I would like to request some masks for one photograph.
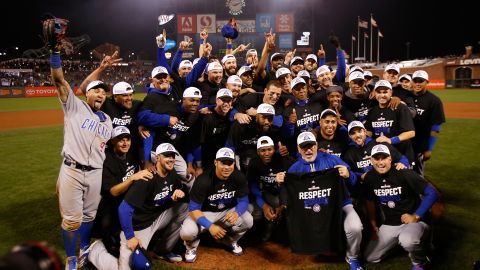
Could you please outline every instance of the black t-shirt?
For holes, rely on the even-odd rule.
[[[429,91],[428,91],[423,94],[418,96],[414,96],[414,101],[415,107],[417,114],[414,119],[414,124],[416,133],[413,141],[414,149],[416,153],[422,153],[428,149],[428,142],[432,126],[441,124],[445,122],[445,117],[442,103],[440,99]]]
[[[231,123],[228,118],[228,112],[226,116],[219,115],[212,107],[210,114],[202,115],[201,122],[200,136],[199,140],[202,147],[202,161],[205,168],[213,165],[215,158],[216,153],[220,148],[224,147],[226,142]]]
[[[276,181],[276,173],[287,171],[290,166],[295,162],[291,157],[282,157],[279,153],[274,153],[271,162],[267,164],[263,163],[258,155],[250,162],[247,173],[247,178],[250,184],[250,189],[253,184],[258,185],[260,191],[265,192],[276,195],[280,194],[280,188]]]
[[[398,84],[392,88],[392,96],[394,96],[400,98],[406,104],[408,108],[414,108],[413,96],[411,92],[405,89],[399,84]]]
[[[219,89],[224,87],[224,83],[222,82],[218,85],[215,84],[211,82],[207,79],[206,79],[202,82],[197,82],[197,86],[201,91],[202,96],[201,103],[202,104],[216,104],[216,95]]]
[[[174,202],[171,197],[173,193],[176,189],[182,189],[182,185],[180,176],[176,172],[172,171],[166,177],[162,177],[157,174],[149,181],[135,181],[126,194],[124,200],[134,208],[134,212],[132,222],[134,230],[141,230],[149,227],[158,216],[164,211],[172,206]]]
[[[128,128],[131,132],[135,131],[134,127],[136,127],[136,117],[142,103],[141,101],[135,100],[132,101],[132,108],[128,109],[122,107],[116,103],[112,96],[112,98],[107,98],[102,106],[101,110],[107,114],[112,119],[112,123],[113,127],[124,126]]]
[[[237,205],[237,199],[248,195],[248,186],[246,178],[240,171],[236,170],[233,171],[229,178],[225,180],[220,180],[215,173],[215,166],[205,172],[196,179],[190,191],[190,196],[191,200],[202,205],[201,211],[216,212],[221,212],[234,207]]]
[[[236,121],[231,125],[227,139],[227,145],[231,145],[235,147],[235,153],[240,155],[241,154],[250,151],[256,152],[256,146],[258,138],[262,136],[269,136],[276,144],[280,139],[280,132],[277,128],[273,126],[266,132],[260,131],[254,117],[249,124],[241,124]]]
[[[381,208],[385,216],[385,220],[383,224],[392,226],[401,225],[401,215],[406,214],[404,213],[412,214],[416,211],[420,203],[420,195],[424,192],[427,182],[415,172],[407,169],[401,170],[390,169],[388,173],[382,175],[373,170],[367,173],[364,184],[367,191],[368,191],[367,196],[372,199],[376,197],[380,203]]]
[[[239,112],[244,113],[250,108],[254,108],[256,109],[259,105],[263,103],[264,93],[262,92],[260,93],[248,93],[244,95],[239,98],[239,101],[235,107]],[[282,115],[284,109],[284,105],[285,101],[280,96],[280,98],[273,107],[274,107],[275,111],[275,115]]]
[[[385,108],[380,108],[378,105],[372,108],[368,115],[367,121],[365,124],[365,128],[373,133],[372,136],[374,138],[380,137],[382,133],[387,137],[391,138],[392,137],[397,136],[403,132],[410,131],[414,131],[415,129],[412,118],[407,108],[404,104],[400,104],[395,111],[387,107]]]
[[[307,173],[294,174],[288,173],[285,180],[285,187],[288,194],[287,223],[292,251],[296,253],[309,254],[318,254],[324,252],[340,251],[344,249],[343,213],[342,211],[343,201],[348,197],[345,182],[340,176],[337,169],[330,169],[330,170]]]
[[[325,139],[322,135],[320,131],[318,131],[317,141],[318,143],[318,149],[324,149],[326,153],[327,153],[338,156],[339,158],[344,153],[348,146],[348,139],[349,139],[347,134],[346,131],[341,131],[339,126],[338,125],[333,138],[333,139],[329,140]]]
[[[367,117],[369,113],[369,109],[373,107],[374,101],[370,100],[366,94],[364,98],[357,99],[350,96],[352,95],[348,92],[346,92],[342,100],[342,105],[344,106],[354,115],[355,119],[363,123],[367,120]]]
[[[351,145],[342,156],[342,160],[344,160],[350,167],[353,172],[364,173],[370,171],[372,168],[370,157],[371,151],[373,147],[378,144],[376,141],[368,138],[366,143],[362,146],[355,145]],[[391,145],[387,143],[381,143],[389,149],[392,159],[392,163],[396,163],[400,161],[402,154],[395,148]]]

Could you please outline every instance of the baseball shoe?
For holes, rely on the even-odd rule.
[[[170,253],[163,254],[158,256],[158,258],[172,263],[181,262],[183,260],[181,256],[172,252],[168,252]]]
[[[75,256],[69,256],[71,257],[67,257],[65,265],[65,270],[77,270],[77,257]]]
[[[185,255],[185,262],[190,263],[196,262],[195,261],[197,257],[197,248],[193,248],[191,249],[187,249]]]
[[[347,257],[347,262],[350,266],[350,270],[363,270],[363,268],[359,260],[357,259],[348,259]]]
[[[87,265],[89,261],[88,258],[89,255],[94,245],[101,241],[101,239],[97,239],[87,247],[84,249],[80,249],[79,257],[77,266],[79,269]]]
[[[232,253],[236,256],[242,256],[244,254],[243,251],[242,247],[238,245],[236,241],[234,242],[230,245]]]

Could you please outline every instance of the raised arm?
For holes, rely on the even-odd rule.
[[[101,63],[100,62],[100,66],[87,76],[81,84],[79,88],[84,93],[86,92],[86,88],[89,83],[95,80],[98,80],[103,72],[108,68],[121,61],[122,61],[122,58],[118,58],[119,54],[116,50],[111,56],[109,55],[105,56]]]

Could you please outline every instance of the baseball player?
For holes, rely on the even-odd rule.
[[[392,160],[388,148],[384,145],[377,145],[372,148],[371,155],[371,160],[374,170],[368,172],[365,178],[365,187],[369,192],[370,199],[376,199],[379,203],[385,217],[382,225],[378,227],[375,216],[375,206],[373,201],[368,202],[368,206],[370,221],[374,234],[378,239],[369,243],[366,252],[366,259],[370,262],[379,262],[389,250],[399,244],[408,252],[413,265],[412,269],[417,270],[422,269],[427,262],[425,243],[425,239],[428,238],[429,231],[429,227],[425,221],[427,213],[438,197],[437,192],[434,187],[417,174],[411,170],[398,170],[392,169]]]
[[[315,136],[310,132],[303,132],[298,135],[297,140],[298,153],[302,156],[288,169],[288,173],[296,173],[321,171],[333,168],[338,168],[340,176],[346,180],[348,185],[353,186],[356,184],[356,175],[351,171],[349,166],[338,157],[319,151],[318,150],[317,142]],[[362,239],[362,231],[363,227],[360,219],[353,207],[351,199],[349,198],[343,202],[343,211],[345,215],[344,226],[347,242],[347,248],[346,259],[350,266],[350,270],[359,270],[363,269],[358,258],[360,250],[360,246]],[[276,179],[278,183],[283,183],[285,176],[285,171],[277,174]]]
[[[414,119],[414,123],[416,135],[412,141],[416,160],[415,163],[414,170],[422,175],[424,170],[424,162],[431,158],[433,148],[436,143],[442,125],[445,121],[445,117],[441,100],[435,95],[427,91],[428,79],[428,73],[422,70],[417,70],[412,76],[412,85],[415,107],[417,113]]]
[[[131,135],[129,129],[123,126],[119,126],[113,129],[110,143],[103,166],[101,194],[102,198],[99,205],[94,227],[94,237],[101,237],[93,243],[92,243],[85,253],[89,260],[97,266],[98,256],[105,256],[105,260],[112,260],[116,263],[119,255],[120,239],[120,233],[121,229],[118,214],[118,208],[123,199],[126,192],[131,185],[136,181],[142,180],[147,181],[154,176],[150,171],[146,170],[139,171],[140,164],[136,162],[129,150],[131,145]]]
[[[334,110],[330,109],[326,109],[321,112],[319,123],[319,127],[314,131],[317,135],[318,148],[322,151],[340,157],[344,153],[348,146],[348,140],[347,131],[345,127],[338,124],[339,118],[337,114]]]
[[[392,86],[392,95],[401,99],[401,100],[409,109],[413,118],[415,116],[416,112],[414,107],[412,94],[409,90],[404,88],[399,82],[399,77],[400,69],[399,65],[395,64],[390,64],[385,67],[383,75],[383,79],[389,82]]]
[[[378,105],[373,107],[368,114],[368,117],[365,126],[369,134],[379,143],[388,143],[394,145],[397,149],[400,152],[408,158],[410,162],[414,162],[414,157],[413,150],[410,139],[412,139],[415,135],[415,130],[412,118],[406,105],[400,103],[396,110],[391,110],[388,106],[392,99],[392,88],[390,83],[385,80],[379,80],[376,84],[374,89],[378,103]]]
[[[151,181],[136,181],[127,192],[118,210],[122,231],[120,235],[121,242],[120,251],[120,256],[118,262],[118,269],[130,269],[129,263],[131,254],[138,246],[147,248],[154,233],[159,230],[165,229],[162,233],[158,243],[162,246],[157,245],[155,252],[169,261],[174,262],[178,262],[182,260],[181,256],[171,252],[179,237],[179,233],[180,227],[187,214],[187,203],[182,201],[186,193],[186,188],[182,185],[180,176],[174,171],[175,158],[178,154],[177,150],[169,143],[163,143],[156,148],[155,155],[155,172]],[[104,269],[115,269],[115,265],[105,265]]]
[[[103,163],[105,158],[105,146],[111,136],[112,124],[110,117],[100,110],[106,98],[106,92],[110,90],[107,85],[100,81],[93,81],[86,87],[86,102],[76,97],[69,84],[64,78],[61,65],[59,40],[55,33],[58,29],[58,19],[49,19],[43,22],[44,37],[49,47],[52,51],[50,57],[51,76],[56,87],[64,114],[64,144],[61,152],[63,159],[57,182],[57,190],[62,221],[62,235],[67,258],[66,263],[66,269],[77,269],[77,258],[76,253],[77,237],[80,237],[80,256],[87,249],[90,243],[90,235],[100,198],[101,179]]]
[[[249,182],[250,191],[254,197],[255,202],[249,205],[249,211],[253,216],[256,225],[258,221],[265,221],[265,229],[260,237],[262,242],[268,241],[283,215],[284,206],[280,202],[280,187],[274,179],[277,173],[286,171],[294,162],[293,158],[289,156],[283,156],[279,153],[275,151],[275,145],[272,139],[267,136],[262,136],[257,141],[257,155],[252,160],[246,175]]]
[[[186,247],[185,261],[192,263],[197,259],[197,249],[200,241],[199,234],[208,230],[212,237],[217,240],[228,246],[234,255],[238,256],[243,255],[243,248],[236,243],[253,224],[253,219],[251,215],[247,210],[248,206],[248,185],[245,176],[239,171],[235,169],[235,165],[234,152],[228,148],[222,148],[217,151],[214,163],[215,167],[203,173],[195,182],[190,192],[189,215],[185,220],[182,226],[180,233]]]

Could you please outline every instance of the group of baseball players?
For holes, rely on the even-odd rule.
[[[192,42],[182,41],[170,65],[165,55],[166,32],[157,37],[157,65],[151,72],[151,82],[145,86],[146,96],[143,101],[133,100],[134,88],[127,82],[117,82],[112,88],[101,81],[102,72],[120,62],[117,52],[104,58],[99,67],[90,74],[80,86],[86,97],[85,102],[78,98],[63,77],[60,56],[61,45],[54,40],[47,40],[51,49],[51,72],[65,115],[63,157],[57,184],[62,222],[62,236],[67,257],[66,269],[78,269],[88,261],[98,269],[150,269],[152,262],[148,257],[161,258],[171,262],[195,262],[199,253],[200,234],[206,231],[219,243],[238,256],[245,254],[238,241],[253,226],[257,239],[268,242],[276,230],[285,230],[280,224],[290,210],[288,197],[284,197],[283,187],[290,173],[306,173],[334,169],[345,182],[349,194],[342,207],[343,227],[346,243],[346,260],[351,269],[362,269],[363,261],[378,262],[398,243],[408,252],[414,269],[422,269],[427,262],[431,234],[429,230],[429,212],[439,193],[423,176],[425,161],[430,158],[442,124],[445,120],[441,101],[427,90],[429,75],[423,70],[400,76],[400,67],[394,63],[386,66],[382,79],[373,84],[371,72],[345,64],[345,54],[336,38],[330,38],[336,48],[337,66],[335,71],[325,64],[324,47],[303,59],[293,51],[284,55],[275,51],[275,33],[267,33],[260,59],[255,48],[246,51],[246,64],[239,66],[235,54],[246,50],[248,46],[240,45],[234,51],[231,40],[227,39],[227,54],[220,58],[213,56],[207,32],[202,32],[198,58],[192,61],[182,59],[182,54]],[[180,238],[186,250],[183,257],[172,252]],[[361,248],[365,234],[371,239],[362,253]],[[80,251],[77,257],[76,246],[80,237]]]

